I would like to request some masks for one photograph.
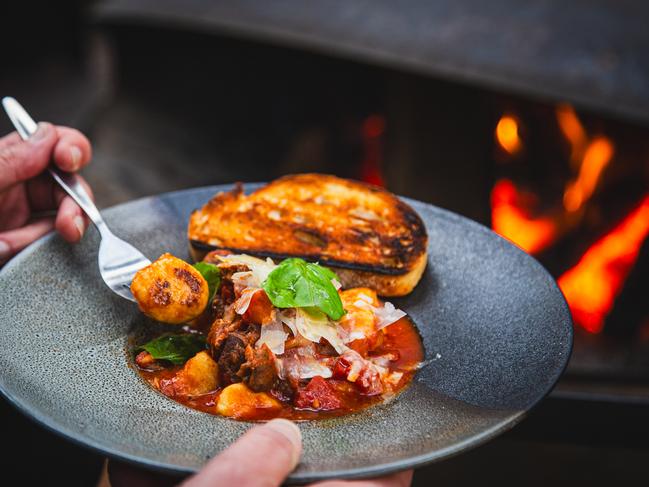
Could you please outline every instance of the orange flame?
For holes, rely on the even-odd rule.
[[[560,233],[569,230],[581,220],[583,213],[575,213],[585,205],[595,192],[604,171],[614,156],[613,142],[605,136],[589,137],[573,108],[567,105],[562,105],[556,108],[557,124],[571,146],[570,162],[573,170],[578,171],[577,176],[566,185],[563,197],[563,207],[546,216],[533,218],[525,211],[524,196],[510,180],[498,180],[492,191],[492,226],[495,231],[531,253],[537,253],[553,243]],[[649,194],[639,206],[634,210],[611,231],[590,247],[575,266],[561,276],[558,282],[567,300],[576,323],[593,333],[600,332],[629,272],[637,259],[640,247],[649,234]],[[501,147],[511,154],[521,149],[517,122],[512,116],[503,116],[496,128],[496,137]]]
[[[511,241],[529,253],[539,252],[552,243],[555,238],[557,230],[556,226],[551,218],[531,218],[522,208],[521,201],[523,197],[511,180],[501,179],[495,184],[491,192],[492,226],[494,231]]]
[[[595,190],[602,173],[609,163],[614,153],[614,148],[612,142],[607,138],[602,136],[593,138],[588,145],[583,158],[577,178],[568,184],[565,191],[563,201],[564,207],[567,211],[574,212],[580,209],[583,205],[592,195]]]
[[[588,136],[573,107],[564,103],[556,108],[556,114],[557,122],[561,131],[570,144],[571,148],[571,165],[574,169],[578,169],[588,142]]]
[[[496,126],[496,139],[502,148],[511,155],[517,154],[522,149],[522,143],[519,134],[519,124],[517,119],[511,115],[503,115]]]
[[[558,283],[568,302],[575,321],[591,333],[599,333],[603,328],[605,319],[612,308],[615,299],[620,291],[627,276],[637,259],[640,247],[649,233],[649,195],[646,195],[638,207],[634,210],[610,232],[589,248],[576,265],[559,278]]]

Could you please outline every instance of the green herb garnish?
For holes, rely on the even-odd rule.
[[[218,289],[220,285],[221,281],[220,269],[215,265],[210,263],[204,262],[196,262],[193,266],[198,270],[208,283],[208,290],[209,294],[208,298],[208,302],[211,301],[214,295]]]
[[[327,268],[317,264],[309,263],[299,258],[289,258],[280,263],[267,277],[262,286],[273,305],[279,308],[303,307],[315,307],[327,315],[333,320],[339,320],[345,313],[340,297],[332,282],[332,278],[337,280],[337,275]]]
[[[166,360],[176,365],[182,365],[189,359],[206,348],[206,343],[205,338],[201,335],[184,333],[186,334],[166,334],[152,340],[137,348],[138,352],[144,350],[151,354],[155,360]]]

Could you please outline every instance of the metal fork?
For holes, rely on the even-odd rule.
[[[100,273],[104,281],[113,292],[131,301],[135,300],[129,288],[134,275],[137,271],[151,263],[144,255],[133,246],[114,235],[107,226],[100,213],[84,188],[80,183],[76,175],[62,171],[52,164],[47,168],[56,182],[68,193],[87,215],[96,227],[101,235],[101,241],[98,256],[98,262]],[[20,136],[26,140],[37,131],[37,124],[13,97],[3,97],[2,103],[5,110]]]

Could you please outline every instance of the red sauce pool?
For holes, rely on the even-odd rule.
[[[417,368],[424,358],[424,351],[420,336],[415,326],[409,318],[405,317],[384,328],[384,339],[382,344],[372,352],[370,356],[381,356],[395,351],[398,355],[398,359],[389,363],[388,367],[391,372],[402,372],[403,376],[393,389],[395,393],[399,393],[411,382]],[[333,386],[341,400],[343,406],[339,409],[328,411],[316,411],[305,409],[298,409],[291,404],[281,401],[282,407],[279,411],[258,410],[258,414],[251,418],[245,418],[249,421],[263,421],[278,417],[294,420],[308,420],[328,418],[342,416],[361,410],[374,404],[381,403],[386,398],[382,395],[370,396],[364,395],[357,389],[355,385],[345,380],[326,379],[328,383]],[[216,406],[221,389],[198,397],[173,399],[188,407],[211,414],[217,415]],[[159,380],[173,377],[183,366],[176,366],[157,371],[146,370],[136,367],[143,378],[153,387],[157,389],[156,385]]]

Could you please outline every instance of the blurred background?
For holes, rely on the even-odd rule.
[[[94,161],[83,174],[93,186],[100,209],[142,196],[191,187],[238,181],[265,181],[290,172],[327,172],[384,186],[389,190],[458,212],[492,228],[536,257],[555,276],[569,303],[575,323],[575,348],[566,373],[550,396],[518,428],[469,453],[416,471],[415,485],[469,485],[473,482],[536,485],[605,485],[645,478],[649,446],[649,103],[649,4],[627,0],[494,0],[326,1],[109,0],[89,2],[4,2],[2,15],[3,67],[0,73],[0,94],[15,96],[37,118],[76,127],[87,133],[94,146]],[[103,462],[102,456],[68,443],[32,424],[3,401],[2,419],[12,447],[1,459],[6,476],[15,473],[30,483],[44,480],[65,485],[94,485]],[[7,119],[0,119],[0,134],[12,131]]]

